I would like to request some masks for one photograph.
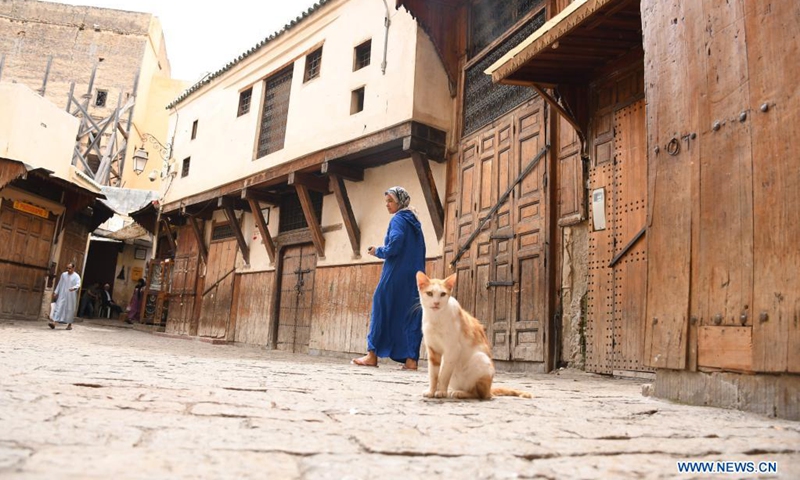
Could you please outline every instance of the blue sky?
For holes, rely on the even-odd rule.
[[[198,81],[206,72],[215,71],[272,33],[279,30],[286,24],[314,4],[316,0],[225,0],[221,2],[199,2],[192,0],[51,0],[57,3],[91,6],[152,13],[161,20],[167,45],[167,50],[172,68],[172,77],[190,81]]]

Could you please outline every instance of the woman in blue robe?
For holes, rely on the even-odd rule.
[[[420,222],[414,210],[409,207],[410,195],[401,187],[393,187],[385,192],[386,208],[392,216],[383,246],[369,247],[368,253],[384,260],[380,279],[373,298],[370,326],[367,342],[368,355],[352,360],[353,364],[363,366],[377,366],[379,358],[388,357],[395,361],[403,364],[403,369],[416,370],[422,337],[421,319],[422,315],[415,276],[417,271],[425,271],[425,244]]]

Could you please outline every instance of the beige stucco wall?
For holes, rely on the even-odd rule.
[[[80,121],[40,96],[23,84],[0,83],[0,149],[0,157],[23,162],[35,167],[40,167],[53,171],[55,175],[65,179],[70,178],[70,165]]]
[[[428,88],[427,83],[446,78],[440,60],[433,63],[430,70],[442,70],[423,78],[426,84],[419,85],[416,69],[418,32],[417,24],[405,10],[390,9],[392,17],[389,33],[386,75],[381,73],[384,39],[384,4],[373,0],[340,0],[326,5],[301,23],[202,88],[178,105],[170,121],[177,125],[174,154],[178,166],[187,156],[192,158],[192,170],[186,178],[177,178],[167,197],[167,203],[250,175],[306,154],[361,137],[413,118],[415,93]],[[259,113],[263,98],[263,79],[293,61],[294,69],[284,149],[258,159],[253,159],[260,121]],[[321,76],[304,84],[305,55],[321,43],[323,47]],[[352,72],[354,48],[368,39],[373,40],[370,66]],[[253,98],[250,113],[237,118],[239,92],[253,85]],[[363,86],[366,90],[364,111],[350,115],[351,91]],[[448,124],[450,111],[435,111],[425,118],[431,123],[441,126]],[[190,140],[192,125],[196,119],[198,123],[197,139]],[[442,80],[442,86],[435,89],[447,88],[446,80]]]

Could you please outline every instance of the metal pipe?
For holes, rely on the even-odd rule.
[[[385,27],[385,36],[384,45],[383,60],[381,64],[381,68],[382,74],[386,73],[387,62],[388,48],[388,44],[389,28],[391,24],[389,7],[387,1],[383,0],[386,9],[386,13],[384,21]]]

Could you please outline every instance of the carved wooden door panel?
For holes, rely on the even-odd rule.
[[[208,263],[205,280],[200,316],[198,324],[198,336],[217,338],[226,338],[232,308],[235,263],[238,250],[236,240],[232,238],[225,238],[224,240],[212,242],[209,248]]]
[[[199,261],[199,247],[191,226],[182,226],[178,232],[177,250],[172,271],[172,281],[170,294],[170,305],[167,324],[167,332],[186,335],[190,334],[190,327],[196,296],[197,273]]]
[[[295,352],[308,352],[310,337],[313,292],[316,264],[316,251],[313,245],[309,244],[300,246],[288,247],[283,251],[280,291],[279,318],[277,348],[281,350]]]
[[[515,189],[514,212],[514,242],[515,246],[512,275],[516,283],[513,290],[513,306],[515,310],[511,325],[511,359],[539,362],[544,362],[545,345],[549,314],[548,278],[546,273],[547,219],[547,160],[545,156]],[[545,146],[544,129],[544,119],[541,101],[536,101],[520,111],[515,118],[515,128],[516,132],[513,167],[517,175],[524,170]]]
[[[476,207],[474,197],[477,179],[478,136],[464,142],[461,149],[461,155],[459,167],[459,189],[456,214],[456,253],[465,244],[474,230],[477,220]],[[464,252],[456,265],[457,280],[455,296],[459,303],[470,312],[474,312],[474,275],[472,262],[474,257],[472,251],[476,247],[472,246]]]

